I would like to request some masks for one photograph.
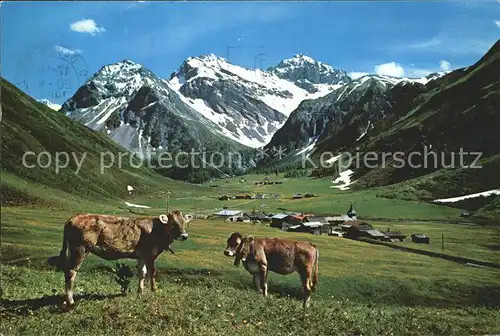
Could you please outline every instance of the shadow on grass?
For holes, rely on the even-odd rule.
[[[32,299],[14,300],[0,299],[0,316],[28,316],[32,314],[32,312],[45,307],[50,307],[50,313],[63,313],[70,310],[63,304],[65,297],[61,295],[48,295],[40,298]],[[100,301],[125,296],[125,294],[108,294],[104,295],[100,294],[88,294],[78,295],[78,294],[74,296],[76,306],[80,301]]]

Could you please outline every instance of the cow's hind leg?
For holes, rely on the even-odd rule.
[[[156,280],[155,278],[156,276],[156,272],[154,260],[148,260],[147,262],[146,260],[146,264],[148,275],[148,276],[150,279],[150,283],[151,289],[152,291],[156,291],[158,289],[156,284]]]
[[[145,262],[142,260],[140,258],[137,262],[137,268],[139,281],[138,292],[139,294],[142,293],[145,287],[145,279],[147,274],[147,270]]]
[[[307,266],[304,268],[297,269],[300,276],[302,284],[303,300],[303,306],[304,308],[309,307],[310,303],[310,299],[313,285],[312,280],[313,271],[311,266]]]
[[[77,247],[73,247],[69,249],[69,261],[65,270],[65,288],[66,292],[67,304],[70,306],[74,305],[73,290],[74,283],[76,275],[79,270],[81,266],[83,261],[88,253],[83,245]]]

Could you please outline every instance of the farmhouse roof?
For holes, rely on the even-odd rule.
[[[224,209],[214,214],[221,216],[233,216],[241,213],[241,211],[239,210],[232,210]]]
[[[324,218],[328,221],[334,221],[338,222],[343,221],[352,221],[354,220],[350,217],[346,215],[337,215],[333,216],[328,216]]]
[[[277,214],[275,215],[274,215],[270,218],[275,219],[283,219],[289,216],[286,214]]]
[[[386,235],[378,230],[366,230],[366,233],[370,235],[371,236],[379,237],[383,237]]]
[[[302,226],[314,228],[323,226],[324,224],[325,223],[317,222],[305,222],[301,224],[304,225]]]
[[[352,226],[350,227],[364,227],[368,226],[373,228],[374,227],[370,224],[366,222],[358,221],[351,221],[348,223],[345,224]]]
[[[302,220],[306,217],[305,216],[300,214],[292,214],[294,215],[289,215],[289,217],[292,217],[296,219],[301,221]]]
[[[328,222],[325,217],[310,216],[306,218],[308,222],[313,222],[328,223]]]

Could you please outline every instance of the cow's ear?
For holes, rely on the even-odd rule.
[[[254,238],[255,240],[254,236],[250,236],[252,235],[248,236],[246,240],[248,240],[246,241],[250,243],[254,242]]]

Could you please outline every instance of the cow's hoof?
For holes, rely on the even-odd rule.
[[[69,303],[66,301],[64,301],[61,307],[62,311],[67,312],[68,312],[74,309],[76,306],[74,302],[73,303]]]
[[[152,287],[151,290],[154,292],[158,291],[158,287],[154,286],[156,287]]]

